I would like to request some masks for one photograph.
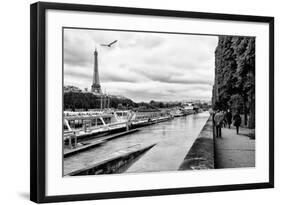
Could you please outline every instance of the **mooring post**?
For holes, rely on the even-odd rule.
[[[69,135],[69,148],[72,149],[72,141],[71,143],[72,139],[72,135]]]
[[[126,125],[126,131],[129,131],[129,122],[127,120]]]
[[[74,133],[74,148],[78,147],[77,146],[77,137]]]
[[[86,127],[86,123],[83,125],[84,130],[85,134],[87,130]]]

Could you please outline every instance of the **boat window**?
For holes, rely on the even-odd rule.
[[[103,121],[102,123],[101,119],[97,118],[97,125],[103,125]]]
[[[68,130],[68,128],[65,124],[64,126],[64,130]]]
[[[111,118],[109,117],[104,117],[103,119],[106,124],[110,124],[111,122]]]

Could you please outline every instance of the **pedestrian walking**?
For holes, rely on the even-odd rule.
[[[227,123],[226,118],[226,112],[224,111],[222,111],[223,115],[222,127],[224,127],[225,128]]]
[[[232,114],[230,110],[228,109],[225,115],[225,119],[228,125],[229,130],[232,122]]]
[[[241,118],[239,112],[237,112],[234,116],[233,118],[234,122],[234,126],[236,127],[236,131],[238,135],[239,133],[239,128],[241,124]]]
[[[221,129],[223,122],[224,118],[224,114],[220,111],[218,111],[215,115],[214,119],[215,123],[216,131],[216,137],[218,138],[222,138]]]

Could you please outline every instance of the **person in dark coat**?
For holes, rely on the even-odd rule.
[[[225,115],[225,118],[228,125],[228,128],[230,128],[232,121],[232,114],[230,110],[228,109]]]
[[[234,116],[233,118],[234,122],[234,126],[236,127],[236,131],[238,135],[239,133],[239,128],[241,124],[241,118],[239,112],[237,112]]]
[[[216,130],[216,137],[218,138],[222,138],[221,129],[223,123],[224,115],[221,111],[219,111],[215,114],[214,118]]]

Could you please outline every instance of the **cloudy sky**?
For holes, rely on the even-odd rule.
[[[200,100],[211,100],[211,94],[214,77],[214,52],[219,37],[213,36],[177,34],[167,34],[117,31],[86,30],[78,29],[64,29],[64,85],[73,85],[82,89],[86,88],[90,89],[92,83],[92,79],[94,62],[94,49],[97,48],[98,54],[99,71],[102,90],[106,93],[125,96],[137,102],[143,101],[147,102],[151,100],[162,101],[171,101],[197,99]],[[109,43],[115,40],[119,41],[111,47],[101,47],[100,44]]]

